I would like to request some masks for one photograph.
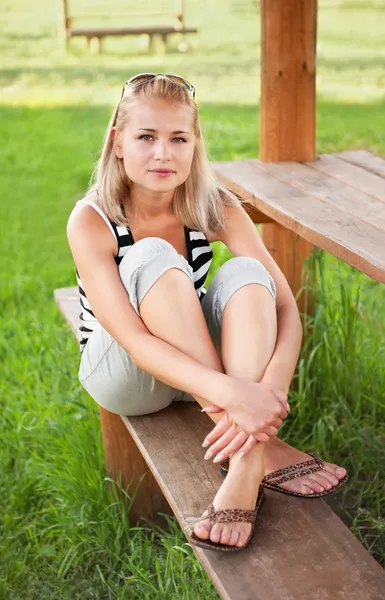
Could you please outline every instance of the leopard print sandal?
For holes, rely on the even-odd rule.
[[[200,539],[192,530],[191,537],[191,542],[195,545],[207,549],[218,551],[232,552],[244,550],[249,544],[253,535],[255,528],[257,516],[264,499],[264,495],[263,488],[260,486],[254,510],[238,509],[227,509],[215,511],[212,503],[208,509],[208,514],[200,520],[209,519],[213,525],[220,522],[224,523],[235,522],[248,522],[252,524],[250,533],[244,545],[242,546],[233,546],[226,544],[212,542],[210,539],[206,540]]]
[[[331,494],[342,487],[348,481],[348,473],[341,479],[338,484],[334,486],[329,490],[322,492],[310,494],[305,494],[284,489],[278,486],[287,481],[291,480],[320,471],[324,468],[324,461],[312,453],[308,453],[313,459],[301,462],[275,471],[267,475],[262,479],[261,486],[284,494],[305,498],[317,498]],[[220,463],[220,469],[223,476],[226,477],[229,467],[229,458]]]

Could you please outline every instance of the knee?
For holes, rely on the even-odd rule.
[[[193,283],[193,272],[191,267],[184,257],[178,253],[174,247],[168,242],[160,238],[153,237],[140,240],[128,249],[119,266],[119,273],[123,284],[127,291],[133,307],[140,317],[139,306],[144,297],[149,290],[155,283],[167,270],[175,268],[184,272],[190,279]]]
[[[233,286],[242,287],[251,283],[256,283],[264,286],[269,290],[274,300],[276,299],[276,287],[272,276],[260,260],[252,257],[234,257],[225,262],[217,273],[222,281],[233,281]]]
[[[170,243],[163,239],[155,237],[148,237],[136,242],[128,249],[119,266],[119,271],[121,272],[142,266],[154,257],[165,253],[178,256],[178,253]]]

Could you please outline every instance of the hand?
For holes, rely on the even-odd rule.
[[[224,405],[230,417],[242,430],[251,435],[258,441],[265,442],[278,433],[278,429],[282,424],[282,420],[286,418],[290,408],[287,399],[287,394],[280,390],[274,389],[270,383],[245,382],[231,378],[231,387],[228,391],[228,396],[224,401]],[[224,409],[213,406],[203,409],[206,413],[214,412],[219,412]]]
[[[209,444],[213,444],[210,448],[208,452],[207,460],[215,457],[213,462],[219,462],[224,460],[238,450],[245,456],[257,442],[256,438],[242,430],[231,420],[227,412],[225,414],[210,433],[206,437],[202,446],[206,448]]]

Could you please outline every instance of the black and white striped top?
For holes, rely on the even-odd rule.
[[[204,233],[192,230],[185,226],[185,233],[188,261],[193,270],[194,286],[200,301],[206,293],[204,285],[212,260],[213,255],[211,247]],[[135,244],[131,231],[125,226],[117,225],[105,215],[99,206],[90,200],[78,200],[77,204],[87,204],[92,206],[100,215],[104,220],[110,229],[116,240],[118,245],[118,253],[114,258],[118,266],[131,245]],[[92,333],[97,321],[88,301],[77,268],[76,275],[79,290],[81,309],[80,318],[81,322],[80,331],[81,336],[80,345],[80,351],[83,352],[88,340]]]

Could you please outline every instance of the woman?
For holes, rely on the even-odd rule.
[[[258,232],[235,196],[217,181],[206,157],[193,85],[177,75],[138,74],[123,85],[122,96],[110,120],[93,183],[71,213],[66,231],[75,263],[82,308],[80,382],[98,404],[115,413],[134,416],[161,410],[175,400],[196,400],[217,425],[202,445],[213,444],[204,457],[219,462],[231,457],[227,475],[211,505],[193,529],[192,542],[218,550],[241,550],[250,541],[265,486],[287,493],[314,497],[331,492],[346,481],[346,471],[296,450],[275,437],[289,410],[287,395],[299,355],[302,330],[296,303],[284,276],[264,246]],[[210,242],[221,240],[234,256],[218,270],[208,290],[203,287],[212,257]]]

